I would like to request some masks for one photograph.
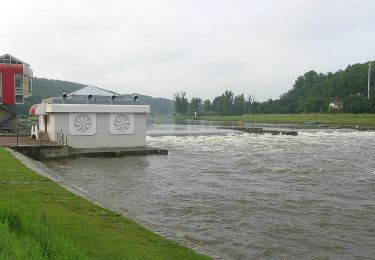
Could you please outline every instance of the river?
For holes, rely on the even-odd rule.
[[[149,146],[169,149],[169,156],[147,156],[116,158],[79,158],[70,160],[46,162],[66,183],[85,192],[99,201],[127,211],[143,222],[192,241],[228,259],[374,259],[375,253],[375,131],[362,132],[349,129],[300,129],[298,136],[281,136],[246,134],[216,129],[212,126],[159,125],[151,128],[147,141]]]

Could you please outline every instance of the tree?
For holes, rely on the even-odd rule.
[[[243,115],[245,111],[245,101],[244,94],[240,94],[242,95],[235,96],[233,100],[233,113],[236,115]]]
[[[221,96],[217,96],[219,97],[215,97],[212,103],[212,111],[220,115],[224,115],[223,104],[223,97]]]
[[[189,105],[188,99],[186,97],[186,92],[184,91],[185,92],[181,92],[181,104],[182,102],[181,112],[182,114],[186,114],[188,113]]]
[[[181,114],[182,112],[181,113],[182,109],[182,103],[180,95],[180,93],[176,93],[175,95],[174,93],[175,105],[175,111],[177,114]]]
[[[232,91],[226,90],[222,96],[222,109],[223,115],[231,115],[233,111],[233,106],[234,96]]]
[[[181,115],[187,114],[189,105],[188,101],[186,97],[186,92],[184,91],[182,92],[177,93],[174,95],[175,103],[175,110],[177,114],[183,114]]]
[[[307,100],[304,106],[306,114],[307,113],[312,113],[321,112],[326,109],[325,108],[326,105],[323,99],[318,97],[311,97],[311,98]]]
[[[247,102],[246,106],[245,113],[251,113],[252,111],[252,104],[255,100],[255,97],[252,95],[248,95]]]
[[[204,112],[208,112],[212,111],[211,102],[209,99],[206,99],[203,104],[203,110]]]
[[[343,106],[344,113],[345,112],[356,113],[360,113],[367,112],[369,108],[369,103],[367,99],[367,97],[353,95],[344,99]]]
[[[195,97],[191,99],[190,106],[190,112],[192,113],[197,112],[197,113],[201,112],[202,108],[202,99],[198,97]]]

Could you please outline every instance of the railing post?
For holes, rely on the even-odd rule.
[[[19,146],[19,128],[17,128],[16,131],[17,147]]]

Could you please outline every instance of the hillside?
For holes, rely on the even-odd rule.
[[[136,104],[142,104],[149,105],[151,110],[151,114],[156,115],[171,115],[175,113],[175,109],[174,100],[170,100],[165,98],[156,98],[149,96],[138,94],[139,100]],[[136,94],[131,94],[131,95],[128,94],[124,97],[131,98]]]
[[[55,97],[60,96],[64,93],[70,93],[86,86],[86,85],[66,81],[49,79],[41,78],[35,78],[37,77],[33,78],[33,83],[32,96],[28,99],[32,103],[38,103],[43,99],[51,97]]]
[[[255,101],[252,105],[252,113],[300,113],[327,112],[330,101],[339,101],[343,102],[343,112],[359,113],[364,112],[375,112],[375,88],[371,87],[370,94],[370,103],[367,96],[368,63],[360,64],[348,65],[345,70],[340,70],[334,73],[330,72],[326,74],[310,71],[297,78],[292,89],[284,94],[277,100],[270,100],[260,103]],[[375,78],[373,71],[371,76],[372,87],[374,82]]]
[[[39,103],[41,100],[46,98],[60,96],[64,93],[70,93],[86,86],[87,85],[82,84],[59,80],[48,79],[42,78],[33,78],[33,91],[32,95],[25,104],[18,106],[18,113],[23,114],[27,113],[29,107],[33,104]],[[145,104],[150,105],[151,111],[152,114],[161,115],[167,115],[174,114],[174,101],[169,99],[161,98],[155,98],[148,96],[139,94],[139,104]],[[125,95],[130,98],[134,95]]]

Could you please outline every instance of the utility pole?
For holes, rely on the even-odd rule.
[[[370,80],[371,66],[371,62],[369,62],[368,75],[368,100],[370,100]]]

